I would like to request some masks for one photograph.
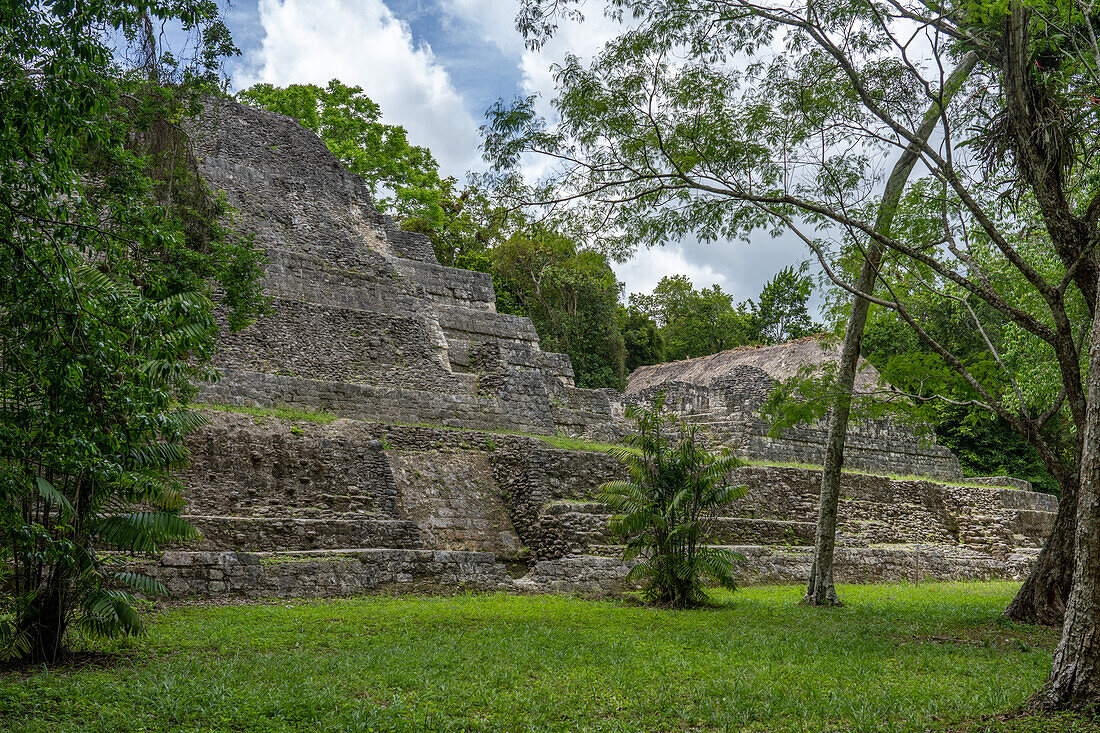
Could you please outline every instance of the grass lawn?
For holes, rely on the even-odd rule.
[[[1077,720],[982,718],[1012,709],[1038,688],[1049,670],[1056,631],[1014,625],[999,616],[1017,586],[1010,583],[842,586],[846,608],[828,610],[800,608],[797,587],[752,587],[726,597],[723,608],[685,612],[658,611],[630,605],[543,596],[376,597],[333,601],[298,601],[226,607],[180,607],[154,613],[148,637],[115,648],[115,656],[49,671],[27,670],[0,674],[0,729],[47,733],[107,731],[647,731],[1086,731],[1100,730]]]

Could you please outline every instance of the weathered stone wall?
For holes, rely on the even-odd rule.
[[[492,553],[430,550],[370,549],[347,552],[285,553],[276,554],[231,552],[165,552],[158,562],[140,566],[142,571],[162,581],[174,596],[265,598],[274,597],[334,597],[390,591],[413,592],[454,592],[462,590],[511,590],[513,583],[505,568]]]
[[[698,427],[712,443],[727,445],[746,458],[777,462],[823,464],[826,427],[823,422],[786,429],[777,438],[769,435],[770,426],[759,414],[776,380],[759,368],[745,365],[734,365],[724,375],[712,378],[707,385],[671,380],[672,371],[668,371],[669,380],[629,392],[625,397],[628,402],[651,404],[658,394],[664,394],[668,409]],[[901,475],[926,476],[951,480],[960,478],[962,474],[958,459],[949,449],[935,444],[934,433],[923,439],[907,426],[885,419],[854,422],[850,425],[845,445],[845,465],[849,468]],[[647,380],[654,383],[653,374]]]
[[[625,475],[619,462],[600,452],[563,450],[528,436],[342,420],[326,425],[223,412],[209,412],[211,423],[190,441],[196,460],[183,478],[191,501],[186,513],[205,535],[200,544],[170,551],[155,572],[179,592],[234,596],[338,595],[395,588],[419,589],[487,588],[523,591],[570,591],[597,594],[621,590],[626,568],[618,561],[620,540],[607,530],[608,509],[598,502],[598,485]],[[838,578],[855,581],[916,577],[918,561],[922,578],[1018,577],[1030,565],[1053,520],[1057,500],[1047,495],[1001,488],[963,486],[844,473],[840,513]],[[819,471],[751,465],[738,470],[735,480],[746,485],[747,493],[714,522],[708,541],[732,547],[749,559],[740,571],[743,582],[801,582],[807,569],[815,525]]]
[[[980,553],[1000,561],[1023,549],[1037,550],[1051,530],[1058,502],[1051,495],[996,488],[946,485],[930,481],[892,479],[880,476],[846,473],[842,477],[838,525],[838,544],[851,548],[885,545],[936,545]],[[737,470],[733,480],[747,487],[745,497],[736,501],[714,525],[708,541],[725,545],[775,545],[808,546],[813,544],[819,493],[820,471],[766,466],[750,466]],[[544,507],[540,522],[555,529],[557,534],[544,530],[558,542],[540,557],[551,557],[588,552],[617,541],[606,532],[607,510],[587,496],[571,501],[557,501]]]
[[[327,426],[310,423],[293,424],[284,421],[225,412],[207,412],[210,423],[187,442],[193,460],[179,477],[186,488],[187,514],[207,516],[323,518],[357,515],[398,518],[397,491],[382,444],[355,422],[344,420]]]
[[[421,549],[429,546],[417,521],[366,517],[314,518],[282,517],[199,516],[185,516],[202,534],[202,540],[194,545],[187,545],[187,549],[213,551],[239,550],[257,552],[312,550],[336,550],[344,548],[388,548]]]
[[[417,451],[391,450],[387,453],[395,477],[402,514],[420,526],[428,546],[459,550],[488,551],[501,558],[512,559],[520,555],[521,543],[514,529],[495,481],[487,453],[480,451]]]
[[[465,393],[465,384],[448,368],[445,344],[434,337],[422,317],[322,305],[278,298],[274,301],[272,314],[262,318],[242,332],[222,332],[214,362],[215,367],[350,384],[363,384],[423,391],[436,390],[446,393]]]
[[[206,114],[192,132],[204,178],[236,208],[234,227],[260,244],[267,253],[266,288],[274,298],[272,313],[240,333],[222,332],[215,361],[225,377],[219,384],[204,386],[200,399],[244,405],[322,408],[363,420],[427,422],[450,426],[514,429],[547,435],[558,430],[609,435],[610,411],[587,413],[556,426],[550,394],[584,395],[574,387],[568,356],[543,354],[531,320],[497,313],[490,276],[438,265],[426,236],[398,231],[392,220],[375,210],[362,179],[345,171],[319,138],[287,117],[245,107],[230,100],[209,100]]]

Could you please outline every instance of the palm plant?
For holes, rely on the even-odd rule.
[[[651,604],[678,608],[692,607],[708,603],[707,586],[712,584],[733,590],[736,586],[734,566],[745,558],[728,549],[704,544],[712,524],[721,509],[745,494],[745,487],[729,484],[730,473],[744,463],[726,450],[715,454],[698,442],[695,429],[664,410],[663,394],[648,408],[638,405],[629,406],[625,415],[636,423],[636,431],[624,440],[625,445],[608,451],[628,468],[631,480],[607,482],[600,487],[600,499],[615,512],[610,521],[610,529],[625,538],[623,562],[636,562],[627,577],[628,581],[641,582],[643,598]]]
[[[93,266],[79,264],[75,255],[69,265],[72,304],[56,299],[68,330],[44,328],[33,317],[44,296],[23,288],[20,306],[0,311],[0,537],[0,578],[5,584],[0,599],[0,658],[12,657],[37,662],[56,662],[70,627],[96,637],[141,633],[142,626],[132,590],[150,596],[166,592],[160,583],[120,565],[130,553],[154,553],[167,542],[198,538],[198,532],[179,515],[184,501],[169,470],[184,465],[188,457],[182,439],[204,419],[176,402],[190,379],[206,373],[187,358],[209,349],[214,326],[211,303],[202,293],[188,292],[150,299],[132,285],[111,278]],[[26,285],[12,276],[0,288],[0,297],[12,303],[13,285]]]
[[[198,108],[198,94],[216,87],[218,60],[234,50],[216,4],[202,0],[59,3],[19,1],[4,4],[0,49],[0,344],[0,659],[53,664],[64,652],[68,631],[100,636],[141,632],[134,594],[164,591],[158,582],[132,571],[130,554],[155,552],[166,543],[198,536],[181,516],[182,496],[170,470],[186,462],[185,434],[203,419],[186,408],[196,382],[207,378],[217,327],[214,298],[230,328],[241,328],[261,309],[262,252],[224,227],[225,202],[207,188],[181,122]],[[162,52],[154,27],[188,40],[186,58]],[[134,51],[138,67],[123,71],[117,54]]]

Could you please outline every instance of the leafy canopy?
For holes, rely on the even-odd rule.
[[[70,626],[98,637],[142,631],[132,591],[150,594],[163,590],[156,582],[124,569],[113,552],[153,552],[169,540],[194,538],[197,532],[178,516],[183,501],[169,471],[187,461],[183,437],[201,421],[184,407],[196,381],[213,376],[204,365],[213,347],[215,296],[228,306],[230,322],[241,325],[264,306],[259,294],[261,255],[217,224],[224,207],[202,184],[180,124],[201,91],[215,90],[219,58],[234,50],[214,4],[200,0],[167,3],[8,3],[0,43],[0,395],[0,607],[0,655],[46,662],[57,661]],[[194,57],[185,62],[157,49],[154,23],[174,23],[194,38]],[[113,61],[108,32],[134,42],[138,68],[128,73]]]

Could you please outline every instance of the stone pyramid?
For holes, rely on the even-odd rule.
[[[616,433],[610,390],[577,390],[568,356],[542,351],[530,319],[497,313],[492,282],[488,274],[440,266],[426,236],[401,231],[375,208],[361,178],[346,171],[316,135],[289,118],[222,99],[211,102],[192,135],[202,172],[210,187],[223,192],[236,212],[235,226],[267,252],[266,290],[274,299],[273,313],[241,333],[222,335],[215,364],[223,374],[221,381],[204,389],[201,399],[233,404],[276,405],[329,410],[342,416],[374,420],[604,437]]]
[[[568,357],[541,351],[530,320],[496,313],[492,284],[487,275],[439,266],[426,239],[400,231],[375,209],[361,180],[346,172],[317,137],[288,118],[217,99],[191,133],[205,177],[237,209],[236,229],[260,244],[268,255],[266,286],[274,301],[272,314],[238,334],[223,333],[216,358],[223,379],[201,390],[210,424],[190,438],[193,463],[180,477],[185,489],[186,517],[204,533],[201,544],[170,549],[144,567],[177,594],[219,597],[334,596],[389,589],[446,591],[478,589],[604,593],[623,587],[620,539],[607,534],[607,508],[598,502],[598,485],[623,474],[617,462],[598,450],[566,450],[546,442],[553,433],[609,440],[623,434],[622,408],[661,382],[673,392],[680,412],[712,431],[748,436],[740,447],[772,453],[751,410],[768,377],[760,365],[662,365],[636,393],[576,389]],[[1027,569],[1051,524],[1056,500],[1025,490],[846,474],[843,484],[837,574],[844,581],[908,579],[917,568],[936,578],[1017,577]],[[742,569],[745,581],[800,582],[808,573],[820,472],[800,467],[747,466],[736,477],[749,493],[713,525],[709,542],[732,547],[748,559]],[[340,417],[329,422],[232,411],[246,406],[328,411]],[[812,452],[811,437],[780,444]]]

